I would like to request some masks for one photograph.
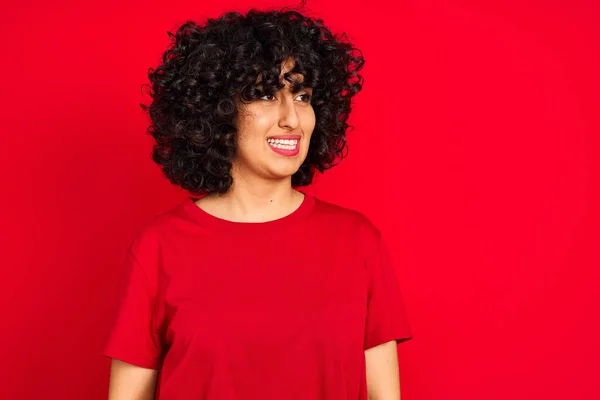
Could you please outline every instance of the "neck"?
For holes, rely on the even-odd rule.
[[[305,196],[291,187],[291,176],[278,180],[272,180],[261,178],[255,175],[248,176],[240,173],[235,173],[232,169],[233,183],[228,192],[222,195],[213,194],[204,199],[204,209],[215,216],[232,221],[241,222],[264,222],[280,218],[291,213],[300,206]]]

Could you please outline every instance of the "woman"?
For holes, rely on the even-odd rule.
[[[156,140],[153,156],[171,182],[195,195],[144,224],[129,244],[125,264],[127,272],[117,317],[103,354],[112,358],[109,399],[209,399],[293,399],[314,400],[399,399],[400,393],[396,343],[411,338],[389,254],[378,230],[362,214],[315,198],[296,189],[311,183],[315,171],[324,171],[343,157],[351,98],[361,90],[363,59],[350,44],[331,34],[320,20],[312,20],[295,11],[250,11],[245,15],[230,12],[201,26],[190,21],[179,28],[159,68],[150,71],[153,102],[148,108],[152,122],[149,131]]]

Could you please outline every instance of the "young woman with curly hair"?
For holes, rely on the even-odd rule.
[[[389,400],[401,397],[396,344],[411,337],[389,253],[379,231],[363,214],[326,202],[297,189],[312,182],[314,173],[330,168],[345,156],[347,121],[353,96],[361,90],[363,58],[343,37],[333,35],[319,19],[313,20],[294,10],[263,11],[251,10],[245,15],[233,11],[199,25],[189,20],[178,29],[158,68],[150,71],[152,104],[144,107],[153,121],[148,131],[156,140],[152,155],[170,181],[193,195],[149,221],[137,233],[128,246],[119,310],[103,353],[112,359],[109,399],[212,400],[254,399],[301,400]]]

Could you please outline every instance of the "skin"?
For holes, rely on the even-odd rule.
[[[282,79],[286,86],[273,97],[264,97],[249,104],[240,104],[240,113],[237,121],[238,133],[238,155],[232,167],[233,185],[225,195],[211,194],[196,201],[197,205],[210,214],[223,219],[238,222],[264,222],[281,218],[292,213],[302,203],[304,195],[292,188],[291,177],[300,167],[308,154],[310,139],[315,126],[315,114],[307,95],[312,95],[312,88],[307,88],[298,93],[291,93],[290,83]],[[369,400],[400,400],[399,373],[396,342],[393,341],[365,350],[367,390]],[[114,359],[111,368],[109,391],[109,400],[153,400],[158,371],[136,366]],[[283,156],[273,152],[267,143],[267,137],[281,134],[296,134],[301,136],[299,154],[293,157]],[[282,66],[282,74],[293,68],[293,59],[287,59]],[[304,78],[300,74],[296,79]]]
[[[291,213],[301,205],[304,195],[292,188],[291,177],[300,168],[308,153],[310,139],[314,129],[316,120],[314,111],[308,97],[312,94],[312,88],[308,88],[298,93],[291,93],[290,83],[284,80],[282,75],[293,67],[293,61],[289,59],[283,63],[280,79],[287,85],[272,98],[265,97],[247,104],[238,102],[240,111],[236,123],[238,130],[237,157],[233,164],[231,172],[233,179],[232,187],[225,195],[211,194],[197,201],[198,206],[208,213],[220,218],[237,222],[264,222],[280,218]],[[299,142],[300,151],[298,155],[292,157],[279,155],[270,148],[267,142],[269,136],[291,134],[302,136]],[[303,76],[299,75],[293,78],[303,80]]]
[[[397,346],[396,341],[391,341],[386,343],[376,346],[365,351],[367,392],[369,400],[399,400],[401,396],[400,391],[400,383]]]
[[[153,400],[158,376],[158,370],[143,368],[113,358],[111,366],[108,400]]]

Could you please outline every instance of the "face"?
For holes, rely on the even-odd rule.
[[[248,104],[241,103],[237,123],[238,134],[237,155],[233,166],[232,173],[252,174],[267,179],[288,179],[300,168],[308,153],[310,139],[315,126],[315,114],[310,101],[312,94],[312,88],[306,88],[297,93],[291,93],[291,84],[283,79],[282,74],[293,68],[293,60],[289,59],[283,63],[280,79],[286,86],[272,96],[265,96]],[[302,81],[303,75],[297,75],[292,78]]]

